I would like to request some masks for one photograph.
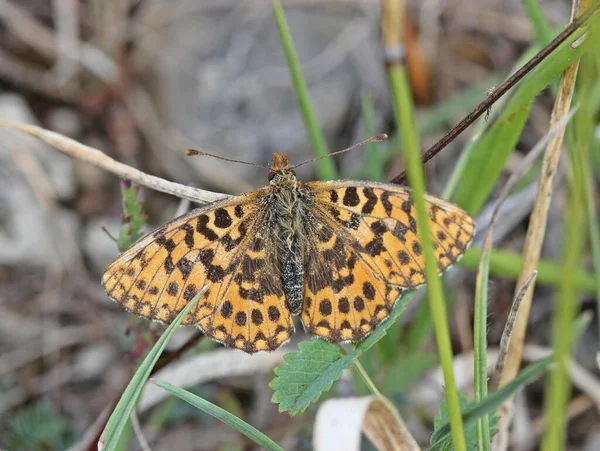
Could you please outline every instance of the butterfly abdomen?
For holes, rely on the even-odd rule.
[[[301,256],[302,254],[300,249],[298,236],[295,234],[292,240],[292,245],[290,249],[284,248],[282,252],[282,274],[284,289],[289,310],[293,315],[297,315],[301,312],[302,305],[304,278],[303,262]]]

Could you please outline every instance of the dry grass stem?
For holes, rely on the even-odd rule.
[[[516,295],[512,304],[503,332],[500,343],[500,353],[497,359],[495,369],[492,377],[492,381],[498,381],[503,372],[508,354],[515,322],[518,314],[524,297],[534,282],[538,272],[535,269],[525,280]]]
[[[199,189],[176,183],[154,176],[145,173],[111,158],[99,150],[82,144],[74,140],[57,133],[32,125],[9,121],[4,119],[0,119],[0,125],[19,130],[39,139],[72,157],[80,159],[125,179],[129,180],[152,189],[169,194],[198,203],[207,203],[225,199],[230,196],[218,193]]]
[[[560,130],[550,141],[546,149],[543,160],[537,196],[531,216],[523,250],[523,262],[518,280],[516,285],[518,294],[526,279],[537,267],[541,254],[555,178],[560,158],[560,152],[564,136],[564,130]],[[515,322],[508,350],[508,358],[504,367],[499,384],[504,385],[514,378],[519,371],[524,344],[529,314],[533,297],[533,289],[527,291],[523,297]],[[574,90],[579,61],[579,59],[565,70],[561,78],[558,92],[551,116],[551,128],[568,115]],[[505,410],[500,409],[499,429],[508,428],[509,419],[505,414]],[[572,23],[579,14],[579,10],[573,12],[571,19]]]

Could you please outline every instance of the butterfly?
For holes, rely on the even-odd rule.
[[[416,288],[425,283],[423,255],[415,218],[416,214],[409,188],[391,184],[352,180],[299,182],[285,154],[274,156],[268,177],[269,185],[242,195],[206,205],[171,221],[142,238],[113,262],[102,275],[102,283],[109,296],[127,310],[143,317],[169,324],[206,284],[208,289],[181,324],[196,326],[214,340],[249,353],[276,349],[290,339],[294,331],[293,316],[299,315],[306,332],[334,342],[358,341],[366,337],[387,317],[403,291]],[[473,219],[457,206],[428,194],[425,198],[439,273],[444,272],[461,257],[471,242],[475,232]]]

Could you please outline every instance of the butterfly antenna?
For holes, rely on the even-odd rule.
[[[260,167],[266,169],[270,169],[267,167],[256,163],[243,161],[234,159],[231,159],[212,154],[206,152],[193,149],[188,149],[186,152],[186,156],[207,156],[226,161],[231,162],[245,164],[247,165]]]
[[[314,158],[303,162],[292,167],[292,169],[321,159],[331,157],[335,155],[343,153],[372,142],[380,142],[385,140],[389,137],[386,133],[374,136],[362,141],[355,144],[347,148]]]

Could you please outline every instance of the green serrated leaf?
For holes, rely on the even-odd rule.
[[[340,378],[342,373],[347,367],[347,358],[340,347],[322,339],[316,338],[311,341],[300,343],[298,352],[287,354],[284,359],[284,363],[275,368],[275,377],[269,385],[275,392],[272,398],[273,402],[279,403],[279,411],[289,411],[293,414],[302,413],[310,403],[316,401],[322,393],[330,388],[334,381]]]
[[[434,419],[434,432],[432,436],[432,441],[435,436],[435,432],[441,427],[449,423],[450,418],[446,401],[445,399],[440,403],[438,415]],[[465,427],[465,439],[467,444],[471,442],[471,438],[475,439],[474,429],[471,427]],[[467,397],[461,393],[459,393],[459,403],[461,411],[464,411],[469,404]],[[439,445],[441,450],[445,451],[453,449],[451,437],[448,437],[448,439]]]
[[[303,412],[310,404],[318,400],[325,391],[329,390],[334,382],[341,377],[342,373],[351,366],[357,358],[377,343],[405,309],[408,302],[412,297],[412,292],[399,298],[389,317],[381,323],[369,337],[357,344],[351,352],[347,353],[337,344],[331,343],[319,338],[306,342],[300,343],[298,352],[289,353],[284,358],[284,363],[275,368],[274,372],[276,376],[270,383],[270,387],[275,391],[272,398],[273,402],[278,403],[280,412],[288,411],[293,415]]]

